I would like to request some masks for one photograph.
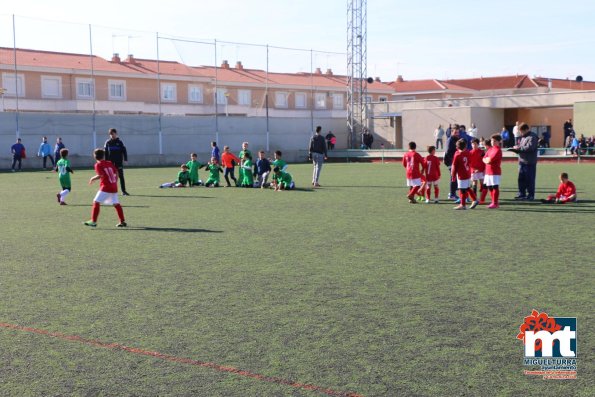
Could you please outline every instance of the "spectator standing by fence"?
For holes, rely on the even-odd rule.
[[[309,158],[313,163],[313,168],[312,185],[315,187],[320,187],[319,180],[320,175],[323,164],[327,157],[327,150],[326,146],[325,139],[321,134],[321,125],[316,127],[315,135],[311,138],[309,148]]]
[[[38,157],[42,157],[42,168],[46,170],[47,159],[49,158],[51,161],[51,168],[48,169],[53,169],[55,163],[54,162],[54,158],[51,153],[52,153],[52,149],[50,144],[46,141],[49,139],[45,136],[44,136],[41,143],[37,153]]]
[[[445,132],[441,125],[438,125],[434,132],[435,143],[436,149],[444,149],[444,144],[443,140]]]
[[[25,147],[22,142],[21,138],[17,138],[16,143],[11,146],[11,151],[13,159],[11,169],[12,167],[12,173],[16,171],[15,167],[18,163],[18,169],[20,172],[22,165],[22,161],[26,156],[26,152]]]
[[[332,131],[329,131],[325,138],[327,142],[327,149],[329,150],[333,150],[335,145],[336,138]]]
[[[127,150],[123,142],[119,139],[117,131],[115,128],[111,128],[109,131],[110,140],[109,138],[105,143],[105,154],[106,160],[111,161],[117,169],[120,182],[121,189],[124,196],[128,196],[129,194],[126,190],[124,177],[123,166],[124,162],[127,162]]]
[[[56,143],[54,147],[54,159],[56,164],[61,157],[60,153],[61,149],[65,148],[65,144],[62,142],[62,138],[60,137],[59,136],[56,140]]]

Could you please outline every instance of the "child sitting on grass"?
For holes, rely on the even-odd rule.
[[[560,178],[561,182],[555,195],[550,195],[545,199],[540,200],[543,203],[553,203],[562,204],[570,202],[576,202],[577,200],[576,188],[573,182],[569,181],[568,173],[561,173]]]
[[[216,158],[211,156],[211,160],[209,164],[207,164],[206,168],[209,172],[209,176],[205,183],[205,187],[219,187],[220,177],[219,173],[224,173]]]
[[[291,174],[281,171],[279,167],[275,167],[273,170],[273,176],[272,178],[275,191],[290,190],[294,189],[295,187]]]
[[[190,173],[186,164],[181,164],[181,169],[178,173],[176,181],[172,182],[164,183],[158,187],[162,188],[180,188],[188,186],[192,186]]]

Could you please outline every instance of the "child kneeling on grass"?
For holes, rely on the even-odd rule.
[[[159,186],[161,188],[182,188],[187,186],[192,186],[192,178],[188,168],[187,164],[181,164],[181,169],[178,173],[176,181],[164,183]]]
[[[281,171],[279,167],[275,167],[273,170],[273,177],[272,177],[274,185],[274,190],[276,191],[287,190],[291,190],[295,188],[295,184],[292,180],[291,174]]]
[[[573,182],[569,181],[568,173],[561,173],[560,178],[561,182],[555,195],[550,195],[545,199],[540,200],[543,203],[555,203],[562,204],[570,202],[576,202],[577,200],[576,188]]]

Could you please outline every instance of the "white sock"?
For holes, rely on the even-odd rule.
[[[64,189],[61,193],[60,191],[61,201],[61,202],[65,202],[64,201],[66,197],[70,192],[70,190],[66,189]]]

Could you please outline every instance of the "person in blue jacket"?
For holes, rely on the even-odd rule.
[[[51,162],[51,168],[52,170],[55,164],[54,162],[54,158],[52,155],[52,150],[51,146],[48,142],[48,140],[47,136],[44,136],[40,145],[37,155],[43,159],[43,169],[46,169],[47,159],[49,158]]]

